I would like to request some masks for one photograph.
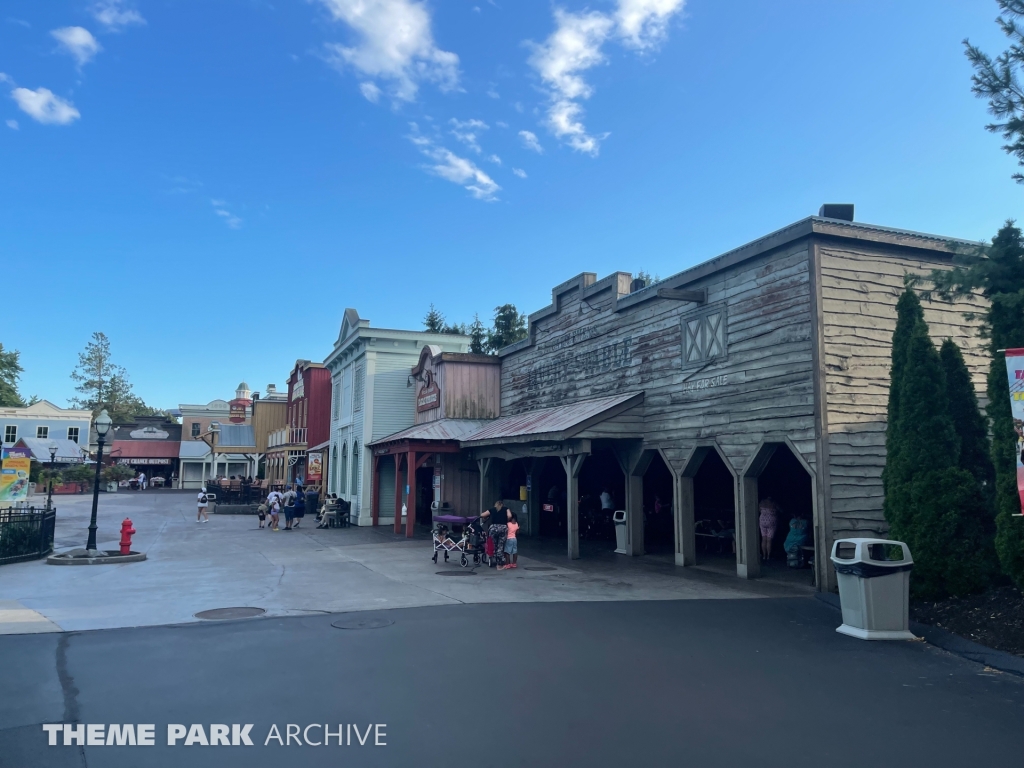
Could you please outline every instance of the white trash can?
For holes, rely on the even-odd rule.
[[[623,554],[627,554],[627,547],[626,514],[625,510],[618,510],[613,513],[613,521],[615,529],[616,539],[616,546],[615,553]]]
[[[837,574],[843,621],[837,632],[864,640],[912,640],[917,638],[909,631],[909,580],[913,562],[907,545],[901,542],[881,539],[857,538],[836,540],[833,545],[831,559]]]

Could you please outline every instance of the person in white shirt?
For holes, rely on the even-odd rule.
[[[279,516],[283,500],[282,494],[278,491],[272,491],[267,498],[267,503],[271,518],[271,522],[268,526],[268,530],[279,531]]]
[[[146,490],[147,486],[147,477],[144,472],[140,471],[138,477],[138,481],[140,490]]]
[[[209,522],[207,511],[209,500],[206,487],[202,487],[197,499],[198,503],[197,523],[202,522]]]

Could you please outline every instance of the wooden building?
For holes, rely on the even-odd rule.
[[[411,536],[415,521],[430,523],[432,503],[447,502],[455,513],[476,514],[480,504],[479,470],[471,458],[461,450],[461,441],[478,432],[498,416],[500,407],[500,358],[493,355],[445,352],[437,344],[423,347],[410,375],[415,384],[415,425],[367,445],[373,454],[372,475],[372,524],[377,525],[381,517],[392,516],[395,532],[402,530],[401,506],[407,504],[406,531]]]
[[[305,483],[307,471],[307,455],[311,447],[315,451],[330,438],[331,379],[330,374],[323,364],[304,360],[297,360],[288,378],[287,415],[286,425],[268,435],[267,459],[268,479],[274,482],[294,483],[300,479]]]
[[[606,491],[627,514],[627,554],[655,551],[659,534],[677,566],[727,559],[742,578],[760,576],[758,505],[769,495],[781,509],[774,550],[779,558],[790,518],[803,517],[810,525],[817,585],[827,589],[834,577],[826,556],[835,537],[884,533],[881,475],[885,457],[884,437],[891,342],[904,277],[950,266],[954,251],[976,243],[858,223],[842,207],[831,216],[813,216],[647,287],[632,291],[631,275],[622,271],[600,279],[585,272],[553,288],[551,304],[529,316],[529,338],[501,351],[500,417],[458,441],[464,457],[473,459],[481,478],[479,506],[526,488],[531,529],[543,532],[551,510],[557,510],[570,557],[579,557],[579,500]],[[964,315],[983,306],[980,297],[954,303],[925,303],[924,311],[935,343],[951,336],[961,347],[981,397],[987,363],[977,325]]]
[[[371,465],[368,443],[415,424],[415,390],[409,373],[426,343],[447,351],[465,351],[469,344],[468,336],[417,331],[375,328],[353,308],[344,311],[335,347],[324,362],[332,377],[334,397],[331,410],[328,491],[351,503],[351,521],[358,525],[366,526],[377,523],[370,513],[372,496],[375,491],[385,494],[383,520],[392,523],[396,486],[394,461],[389,459],[381,463],[379,470],[385,478],[381,483],[383,490],[371,484]]]

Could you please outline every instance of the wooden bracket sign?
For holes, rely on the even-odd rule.
[[[656,295],[660,298],[703,304],[707,302],[707,292],[705,288],[697,289],[659,288]]]

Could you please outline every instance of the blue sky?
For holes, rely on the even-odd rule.
[[[160,408],[229,396],[240,379],[261,391],[269,381],[281,385],[296,358],[324,359],[348,305],[382,327],[418,327],[431,301],[452,320],[488,319],[495,305],[511,301],[528,313],[548,303],[552,286],[582,271],[646,270],[664,277],[815,212],[822,202],[855,202],[860,221],[976,239],[989,238],[1006,218],[1019,216],[1022,190],[1009,179],[1016,167],[985,130],[985,104],[971,95],[962,38],[1002,51],[995,2],[760,0],[563,0],[430,0],[4,0],[0,16],[0,252],[7,291],[0,343],[23,354],[22,390],[63,404],[73,392],[69,374],[92,331],[104,330],[141,397]]]

